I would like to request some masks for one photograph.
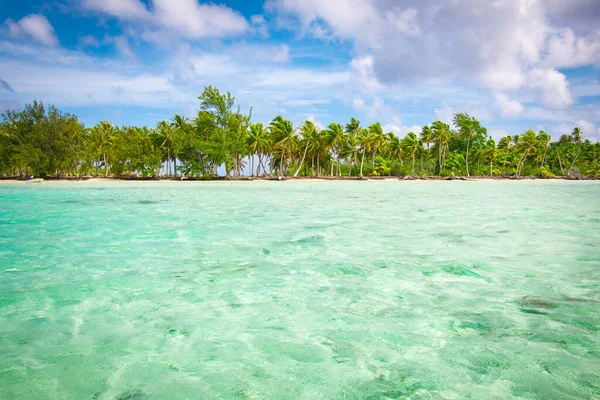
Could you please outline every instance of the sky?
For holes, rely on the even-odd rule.
[[[0,111],[18,108],[36,99],[78,115],[87,127],[105,119],[119,125],[153,125],[178,113],[194,119],[199,107],[198,97],[205,86],[212,85],[232,93],[243,111],[253,110],[253,121],[267,123],[278,114],[299,124],[308,118],[324,126],[332,122],[345,123],[355,116],[365,126],[377,120],[389,131],[401,136],[437,119],[449,122],[455,112],[467,112],[480,120],[494,138],[521,133],[529,129],[548,131],[555,139],[579,125],[586,139],[600,141],[600,0],[224,0],[213,3],[201,0],[0,0]]]

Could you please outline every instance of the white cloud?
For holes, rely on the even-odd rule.
[[[353,80],[359,82],[366,91],[376,91],[381,88],[381,86],[374,75],[373,70],[373,58],[369,56],[365,56],[360,58],[356,58],[351,61],[351,66],[353,73]]]
[[[564,74],[552,69],[535,69],[530,72],[529,79],[529,87],[533,90],[541,104],[548,107],[557,109],[566,108],[572,105],[574,100],[569,88],[569,84]]]
[[[578,37],[571,28],[565,28],[556,31],[550,38],[548,45],[547,54],[544,60],[543,64],[548,67],[553,68],[561,68],[574,67],[593,64],[600,65],[600,31],[594,33],[586,37]]]
[[[409,36],[418,36],[421,32],[417,20],[418,12],[415,8],[410,8],[403,10],[397,7],[395,7],[385,13],[387,21],[391,22],[398,31],[405,34]]]
[[[11,21],[10,19],[5,22],[8,27],[11,36],[16,37],[26,35],[38,42],[48,46],[56,46],[59,42],[56,36],[54,29],[47,19],[44,16],[36,14],[31,14],[24,17],[20,20],[16,22]]]
[[[495,106],[500,112],[503,117],[511,118],[515,118],[521,116],[524,110],[523,105],[519,101],[515,100],[511,100],[506,94],[502,93],[494,93]]]
[[[356,60],[370,60],[362,69],[356,68],[365,88],[380,86],[379,90],[399,81],[407,84],[416,82],[429,83],[464,82],[497,91],[532,90],[543,105],[556,108],[567,107],[573,104],[567,81],[557,68],[599,64],[600,33],[594,24],[575,24],[580,20],[592,21],[593,0],[580,0],[569,3],[568,7],[558,4],[559,0],[501,0],[495,1],[459,0],[404,0],[400,9],[397,2],[386,0],[269,0],[266,7],[280,18],[296,20],[299,24],[287,23],[288,27],[297,27],[301,33],[316,25],[330,36],[350,41],[354,46]],[[518,113],[518,106],[512,102],[513,114]],[[567,20],[574,28],[561,26]]]
[[[85,8],[104,13],[108,15],[122,19],[150,19],[151,15],[144,4],[138,0],[82,0],[82,6]]]
[[[263,15],[252,15],[251,18],[251,24],[252,28],[259,36],[264,37],[269,37],[268,25]]]
[[[452,122],[453,117],[455,113],[455,110],[448,106],[443,106],[445,107],[437,108],[434,111],[434,112],[436,119],[446,123],[451,124]]]
[[[558,139],[562,135],[566,134],[567,135],[571,134],[575,127],[579,127],[582,132],[582,136],[583,140],[588,139],[592,141],[600,141],[600,129],[592,122],[585,120],[579,120],[574,123],[562,123],[557,125],[552,128],[551,132],[553,139]]]
[[[170,33],[184,38],[195,39],[215,37],[229,37],[239,35],[248,31],[250,27],[247,21],[242,15],[223,5],[197,3],[197,0],[152,0],[150,10],[140,0],[84,0],[82,4],[85,9],[103,13],[122,20],[141,22],[151,32],[146,32],[144,37],[148,39],[164,40],[163,36]]]
[[[418,125],[413,125],[409,126],[399,125],[393,123],[387,124],[383,126],[383,132],[393,132],[397,136],[401,138],[405,136],[407,133],[412,132],[418,135],[422,131],[422,127]]]

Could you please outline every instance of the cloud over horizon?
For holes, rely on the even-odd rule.
[[[3,80],[15,91],[3,90],[3,103],[24,102],[36,98],[69,107],[86,108],[95,105],[148,108],[144,115],[157,114],[150,109],[161,108],[192,113],[203,86],[213,84],[236,95],[245,108],[254,107],[256,117],[265,121],[282,112],[297,122],[310,116],[322,122],[347,120],[353,114],[366,121],[379,120],[391,131],[402,135],[437,118],[446,119],[453,111],[471,112],[497,132],[522,129],[526,126],[552,131],[580,122],[596,138],[600,124],[598,71],[600,67],[600,29],[596,23],[600,15],[592,0],[575,0],[567,6],[559,0],[442,1],[395,0],[271,0],[246,3],[232,0],[221,3],[193,0],[57,0],[64,5],[61,12],[7,13],[2,30],[8,34],[0,42],[0,66]],[[40,10],[50,10],[43,0],[34,0]]]

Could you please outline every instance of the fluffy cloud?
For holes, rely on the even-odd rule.
[[[359,60],[370,59],[370,65],[377,82],[385,85],[390,83],[463,81],[494,90],[505,91],[532,88],[540,103],[555,108],[568,107],[573,103],[567,82],[557,68],[599,64],[600,35],[592,23],[576,30],[560,25],[567,17],[574,21],[593,10],[593,0],[577,0],[565,6],[557,0],[504,0],[490,1],[470,0],[456,1],[434,0],[429,1],[407,0],[400,3],[389,0],[340,0],[327,2],[319,0],[269,0],[266,8],[287,18],[296,18],[302,32],[317,24],[330,34],[353,43]]]
[[[196,39],[214,37],[230,37],[245,33],[251,27],[242,15],[223,5],[197,3],[197,0],[152,0],[149,8],[139,0],[84,0],[82,5],[85,9],[106,14],[121,20],[139,22],[149,31],[145,33],[144,37],[150,40],[154,39],[158,40],[162,33],[166,32],[189,38]]]
[[[561,135],[566,134],[571,134],[575,126],[580,128],[582,132],[584,140],[588,139],[592,141],[600,141],[600,129],[593,123],[589,121],[585,120],[577,120],[574,125],[567,123],[562,123],[553,127],[551,131],[552,137],[557,140]]]
[[[537,95],[539,101],[545,106],[556,109],[570,107],[573,103],[573,97],[569,90],[569,84],[564,74],[552,69],[533,69],[530,74],[529,86]]]
[[[405,136],[407,133],[412,132],[418,135],[422,131],[422,127],[418,125],[413,125],[409,126],[399,125],[392,123],[391,124],[387,124],[382,127],[384,132],[393,132],[397,136],[401,138]]]
[[[506,94],[502,93],[494,93],[494,99],[496,108],[499,109],[500,113],[503,117],[514,118],[518,117],[523,114],[524,109],[523,105],[519,102],[515,100],[511,100]]]
[[[31,14],[24,17],[20,20],[16,22],[9,20],[5,22],[8,27],[11,36],[16,37],[26,35],[38,42],[48,46],[56,46],[59,42],[56,36],[54,29],[47,19],[44,16],[36,14]]]
[[[544,65],[551,67],[558,68],[576,67],[577,66],[595,64],[600,66],[600,31],[594,33],[586,37],[577,37],[571,28],[565,28],[558,31],[550,37],[548,45],[547,54],[544,60]]]

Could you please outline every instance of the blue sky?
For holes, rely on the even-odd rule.
[[[197,97],[208,84],[233,93],[244,110],[253,107],[253,121],[268,122],[278,113],[298,124],[308,118],[325,125],[333,121],[345,123],[354,115],[365,125],[377,120],[400,137],[436,119],[449,120],[454,112],[466,111],[480,119],[494,137],[522,132],[527,129],[546,130],[555,137],[579,125],[588,139],[600,140],[600,13],[597,0],[503,0],[491,1],[469,0],[311,0],[223,1],[216,3],[194,0],[31,0],[0,2],[0,109],[17,108],[35,98],[80,116],[87,126],[106,119],[118,124],[152,125],[179,112],[193,119],[198,109]]]

